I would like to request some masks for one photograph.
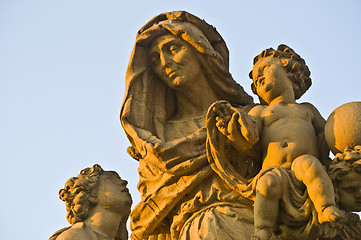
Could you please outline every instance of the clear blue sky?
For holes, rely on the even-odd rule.
[[[120,125],[118,116],[123,98],[126,68],[138,29],[154,16],[162,12],[176,10],[187,10],[216,27],[227,43],[230,53],[230,70],[236,80],[251,94],[248,72],[252,69],[252,58],[264,49],[285,42],[305,59],[311,71],[313,86],[299,101],[313,103],[325,118],[339,105],[352,101],[361,101],[361,66],[361,1],[355,0],[256,1],[210,1],[192,0],[174,1],[70,0],[0,0],[0,157],[1,165],[0,184],[1,188],[0,207],[0,240],[35,239],[46,239],[57,230],[68,225],[65,216],[65,205],[58,197],[58,192],[67,179],[78,174],[81,169],[99,163],[105,170],[114,170],[130,182],[129,187],[135,203],[140,200],[136,187],[138,181],[137,162],[125,154],[129,143]]]

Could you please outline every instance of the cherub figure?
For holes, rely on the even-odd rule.
[[[338,223],[329,223],[321,225],[323,232],[320,239],[336,239],[340,240],[353,239],[360,239],[361,233],[361,222],[359,216],[353,212],[361,212],[361,146],[359,145],[352,148],[348,146],[343,153],[337,153],[328,170],[335,189],[336,201],[337,206],[338,206],[346,212],[344,220]]]
[[[337,153],[334,159],[331,163],[329,167],[329,174],[335,188],[336,196],[336,200],[340,208],[348,212],[361,212],[361,144],[352,148],[348,146],[343,153]]]
[[[252,91],[259,96],[261,104],[254,107],[247,113],[233,107],[226,102],[215,105],[213,110],[218,114],[216,125],[219,131],[231,141],[233,147],[241,151],[252,148],[256,143],[260,144],[263,155],[262,169],[280,167],[291,170],[299,182],[300,188],[306,186],[309,196],[313,203],[317,212],[319,222],[335,222],[342,219],[344,212],[336,208],[333,185],[323,165],[328,165],[328,149],[323,147],[320,143],[323,136],[325,121],[315,107],[309,103],[296,103],[295,100],[301,97],[311,85],[310,72],[304,60],[288,46],[280,45],[277,50],[271,48],[265,50],[254,59],[254,67],[249,76],[253,79]],[[260,177],[256,185],[256,192],[254,205],[255,225],[255,233],[253,239],[269,240],[275,229],[279,214],[279,202],[282,196],[283,190],[279,177],[272,169]]]
[[[81,240],[95,240],[99,239],[110,240],[126,240],[128,237],[126,226],[126,222],[129,216],[132,200],[129,191],[126,187],[127,181],[121,179],[117,173],[113,171],[105,171],[96,163],[93,167],[82,170],[78,176],[70,178],[66,183],[64,189],[59,190],[59,196],[61,200],[65,201],[67,210],[67,219],[71,226],[60,230],[51,236],[49,240],[70,240],[74,239]]]

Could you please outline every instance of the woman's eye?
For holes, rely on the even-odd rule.
[[[176,45],[171,45],[169,49],[170,52],[173,53],[177,53],[179,49],[180,48]]]
[[[349,187],[347,188],[343,188],[344,191],[348,193],[352,193],[356,192],[357,188],[356,190],[356,187]]]

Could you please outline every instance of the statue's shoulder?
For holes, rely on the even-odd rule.
[[[261,113],[265,111],[264,110],[268,107],[267,105],[257,104],[255,105],[249,110],[248,114],[252,116],[257,117],[261,116]]]
[[[312,104],[308,102],[301,102],[303,103],[299,103],[299,105],[306,107],[313,110],[318,111],[316,107]]]
[[[75,224],[70,228],[61,233],[56,239],[57,240],[92,240],[91,236],[90,236],[86,230],[86,226],[83,222],[79,222]]]

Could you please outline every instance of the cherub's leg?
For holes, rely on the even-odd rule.
[[[254,205],[254,216],[255,234],[252,238],[252,240],[267,240],[271,237],[275,227],[279,213],[279,201],[282,195],[282,189],[281,178],[276,172],[270,171],[265,174],[258,180],[256,188],[256,195]]]
[[[344,212],[340,210],[336,207],[335,200],[334,190],[332,182],[324,167],[317,158],[311,155],[302,155],[294,160],[292,164],[291,169],[295,174],[296,178],[301,181],[306,185],[309,196],[313,203],[315,207],[318,214],[318,219],[320,223],[327,222],[336,222],[341,220],[344,216]]]

